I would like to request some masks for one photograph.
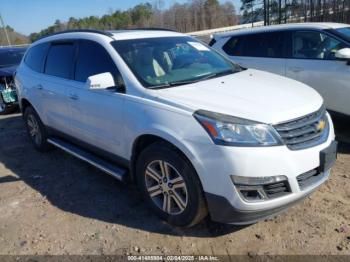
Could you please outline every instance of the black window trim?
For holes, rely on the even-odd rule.
[[[346,62],[345,60],[336,58],[334,59],[311,58],[297,58],[293,57],[293,51],[292,53],[293,47],[293,35],[298,32],[315,32],[324,34],[339,41],[344,44],[350,48],[350,47],[349,43],[348,43],[341,38],[334,34],[324,29],[302,28],[300,29],[290,29],[288,30],[290,34],[289,33],[290,47],[289,54],[286,55],[287,59],[303,60],[330,61],[335,61]]]
[[[55,40],[47,42],[49,45],[45,56],[43,70],[42,72],[44,75],[56,78],[67,80],[75,80],[71,78],[73,77],[72,76],[74,72],[75,71],[71,71],[74,70],[75,59],[77,51],[77,40],[75,39],[64,39],[60,40]],[[51,75],[46,73],[46,68],[48,55],[50,50],[53,45],[63,45],[66,44],[72,44],[74,49],[73,52],[74,56],[72,66],[69,73],[69,78],[64,78],[59,76]]]

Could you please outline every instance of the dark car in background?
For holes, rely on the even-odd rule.
[[[12,112],[16,108],[18,103],[14,78],[15,71],[21,60],[27,48],[19,47],[2,47],[0,50],[0,114],[6,114]]]

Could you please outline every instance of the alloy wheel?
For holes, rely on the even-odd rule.
[[[186,184],[183,178],[179,172],[169,163],[165,161],[161,160],[156,160],[149,163],[147,167],[145,173],[145,178],[146,188],[148,192],[150,197],[156,206],[168,214],[173,215],[177,215],[182,213],[186,209],[188,201],[188,194]]]
[[[29,116],[28,114],[27,121],[28,129],[30,136],[35,144],[38,145],[40,145],[42,138],[42,136],[40,130],[39,124],[35,117],[31,114]]]

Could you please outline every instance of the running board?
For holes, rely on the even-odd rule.
[[[112,176],[121,181],[125,181],[127,176],[127,170],[123,168],[119,167],[115,164],[105,160],[99,157],[72,144],[57,138],[50,138],[46,141],[59,149],[61,149],[75,157],[88,163],[106,173]]]

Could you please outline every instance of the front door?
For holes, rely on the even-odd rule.
[[[325,33],[318,31],[297,31],[292,33],[292,47],[291,58],[287,60],[287,76],[304,83],[310,86],[319,92],[322,96],[328,109],[350,115],[350,105],[349,101],[350,93],[350,67],[346,61],[337,60],[334,55],[336,51],[348,46],[340,40]]]
[[[85,85],[87,78],[93,75],[109,72],[116,78],[120,77],[119,72],[112,59],[104,47],[94,41],[86,40],[81,40],[79,43],[79,49],[76,62],[74,78],[67,91],[71,118],[71,130],[70,135],[88,144],[113,154],[121,155],[123,151],[121,142],[123,137],[123,114],[124,94],[113,89],[95,90],[91,90]]]

